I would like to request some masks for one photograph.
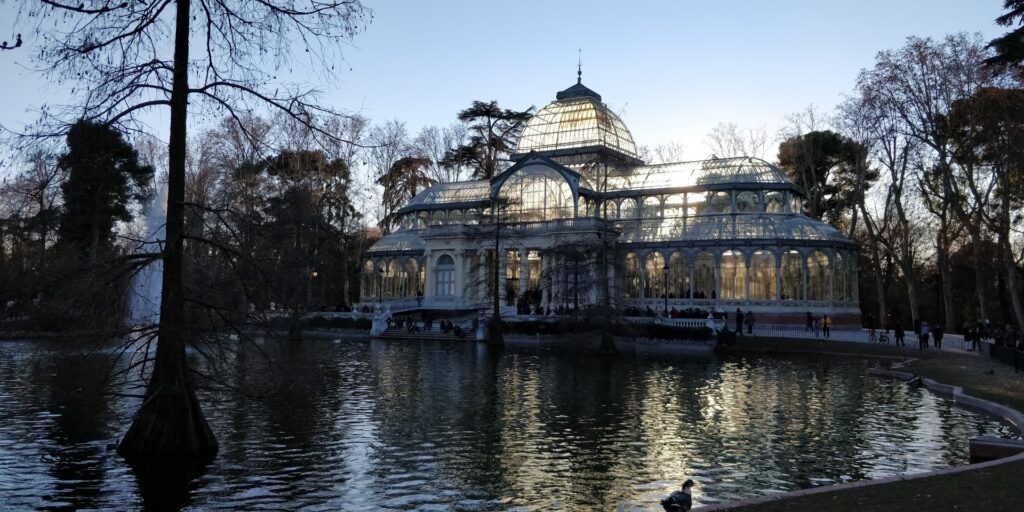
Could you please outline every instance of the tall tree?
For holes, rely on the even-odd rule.
[[[943,116],[953,145],[953,158],[965,172],[958,173],[966,193],[974,198],[973,203],[987,205],[977,210],[976,221],[996,234],[998,250],[1002,253],[1009,295],[1018,326],[1024,326],[1024,303],[1021,296],[1022,280],[1020,266],[1024,255],[1015,253],[1011,232],[1021,224],[1019,212],[1024,203],[1024,89],[984,88],[969,97],[958,100],[953,103],[948,116]],[[981,240],[980,236],[972,239],[976,244]]]
[[[852,210],[863,188],[877,177],[877,173],[857,166],[865,151],[858,143],[830,130],[814,131],[787,139],[780,144],[778,157],[780,165],[798,185],[804,188],[807,197],[808,213],[812,218],[824,218],[836,225],[843,222],[845,213]],[[859,184],[861,170],[865,172],[865,184]]]
[[[715,156],[722,158],[744,156],[759,158],[764,158],[769,146],[769,140],[766,128],[762,126],[750,128],[741,128],[735,123],[728,123],[722,122],[715,126],[706,136],[705,143]]]
[[[1024,60],[1024,0],[1004,0],[1004,8],[1009,11],[996,19],[996,23],[1001,26],[1012,26],[1016,23],[1018,27],[995,39],[988,43],[988,48],[993,49],[995,54],[985,59],[985,64],[994,68],[999,71],[1014,69],[1020,72],[1020,67]]]
[[[67,174],[68,178],[61,186],[64,206],[61,216],[59,229],[61,242],[77,249],[95,264],[101,252],[109,243],[115,221],[127,222],[131,220],[130,205],[149,196],[149,186],[155,170],[151,167],[140,164],[137,151],[124,140],[120,133],[107,125],[86,121],[79,121],[72,126],[67,135],[68,151],[60,157],[58,164]]]
[[[390,229],[390,224],[395,212],[420,192],[437,182],[425,173],[431,164],[429,159],[422,157],[403,157],[394,162],[389,170],[376,182],[384,188],[383,201],[385,214],[381,224],[382,229],[386,234]]]
[[[490,179],[506,168],[507,157],[514,150],[517,139],[533,112],[532,107],[524,111],[499,108],[497,101],[484,102],[474,101],[471,106],[458,114],[458,119],[468,125],[469,137],[463,144],[447,152],[441,165],[466,167],[471,169],[473,179]]]
[[[312,124],[311,113],[333,113],[312,102],[312,92],[287,86],[271,92],[263,86],[274,82],[282,67],[291,66],[293,50],[305,50],[308,64],[329,73],[340,56],[340,47],[359,30],[369,13],[355,0],[324,0],[303,4],[288,0],[165,0],[121,2],[90,0],[68,3],[46,0],[21,4],[20,11],[26,18],[53,25],[53,36],[43,45],[39,58],[56,81],[74,80],[88,86],[75,89],[80,105],[57,113],[82,112],[86,120],[142,128],[135,116],[145,110],[161,106],[169,109],[168,198],[161,304],[157,348],[143,403],[117,450],[128,456],[212,454],[218,446],[201,410],[193,388],[185,350],[186,343],[183,278],[186,154],[190,106],[194,114],[207,106],[236,118],[246,111],[246,103],[252,100]],[[331,136],[320,129],[318,135]]]

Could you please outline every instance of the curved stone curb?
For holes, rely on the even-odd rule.
[[[704,512],[728,511],[736,508],[790,499],[804,496],[843,491],[943,475],[960,473],[1024,460],[1024,452],[1010,457],[974,464],[970,464],[910,475],[897,475],[880,479],[837,484],[721,503],[705,507],[694,507]],[[948,385],[926,378],[921,378],[921,383],[930,390],[952,396],[954,402],[995,415],[1010,423],[1020,431],[1024,425],[1024,414],[1013,408],[966,394],[961,387]],[[918,378],[917,374],[875,368],[867,370],[869,374],[908,381]]]

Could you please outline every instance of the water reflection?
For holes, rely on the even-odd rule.
[[[493,510],[658,509],[657,501],[688,475],[700,482],[694,497],[702,503],[965,463],[968,437],[981,434],[1010,436],[1010,428],[959,409],[927,392],[863,375],[870,362],[847,358],[699,359],[666,356],[606,358],[515,348],[496,353],[474,344],[392,343],[355,339],[295,343],[268,341],[260,347],[267,357],[245,352],[231,354],[219,367],[219,385],[202,393],[204,408],[221,442],[221,454],[205,468],[129,468],[108,447],[124,429],[137,401],[102,394],[123,389],[103,382],[110,356],[84,356],[51,343],[16,342],[0,344],[0,414],[9,419],[0,424],[0,502],[15,508],[219,509],[226,510],[265,508],[341,510]]]

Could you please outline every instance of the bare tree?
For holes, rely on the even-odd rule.
[[[742,128],[732,122],[721,122],[710,131],[705,138],[705,143],[715,156],[722,158],[742,156],[748,156],[763,159],[771,143],[765,125],[747,128]]]
[[[684,150],[682,144],[675,142],[664,143],[653,146],[640,145],[637,149],[638,157],[648,164],[662,164],[679,162],[683,160]]]
[[[470,171],[458,165],[444,161],[445,155],[462,145],[467,137],[468,129],[464,123],[454,123],[446,127],[430,126],[422,128],[413,141],[417,153],[429,159],[431,163],[427,171],[429,176],[436,182],[441,183],[463,181]]]
[[[37,58],[49,77],[60,83],[73,80],[87,86],[76,88],[76,106],[45,110],[56,117],[43,120],[58,121],[76,117],[142,131],[138,114],[158,107],[169,109],[168,198],[159,328],[154,359],[144,401],[117,450],[128,456],[212,454],[218,446],[201,410],[191,382],[191,373],[185,354],[184,282],[183,265],[186,161],[190,105],[193,114],[213,111],[238,119],[256,103],[308,123],[318,136],[333,136],[312,123],[313,114],[336,114],[314,102],[313,89],[285,86],[272,91],[267,86],[293,61],[293,49],[304,49],[310,66],[329,75],[340,55],[341,45],[353,38],[370,14],[355,0],[326,0],[300,5],[288,0],[162,0],[117,3],[101,0],[68,3],[58,0],[44,0],[18,5],[23,20],[37,20],[40,31],[53,27]],[[51,134],[61,133],[58,123],[50,122]]]

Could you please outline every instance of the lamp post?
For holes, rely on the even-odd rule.
[[[664,302],[664,315],[667,319],[668,315],[668,284],[669,266],[666,264],[663,268],[663,277],[664,277],[662,290],[663,294]]]

